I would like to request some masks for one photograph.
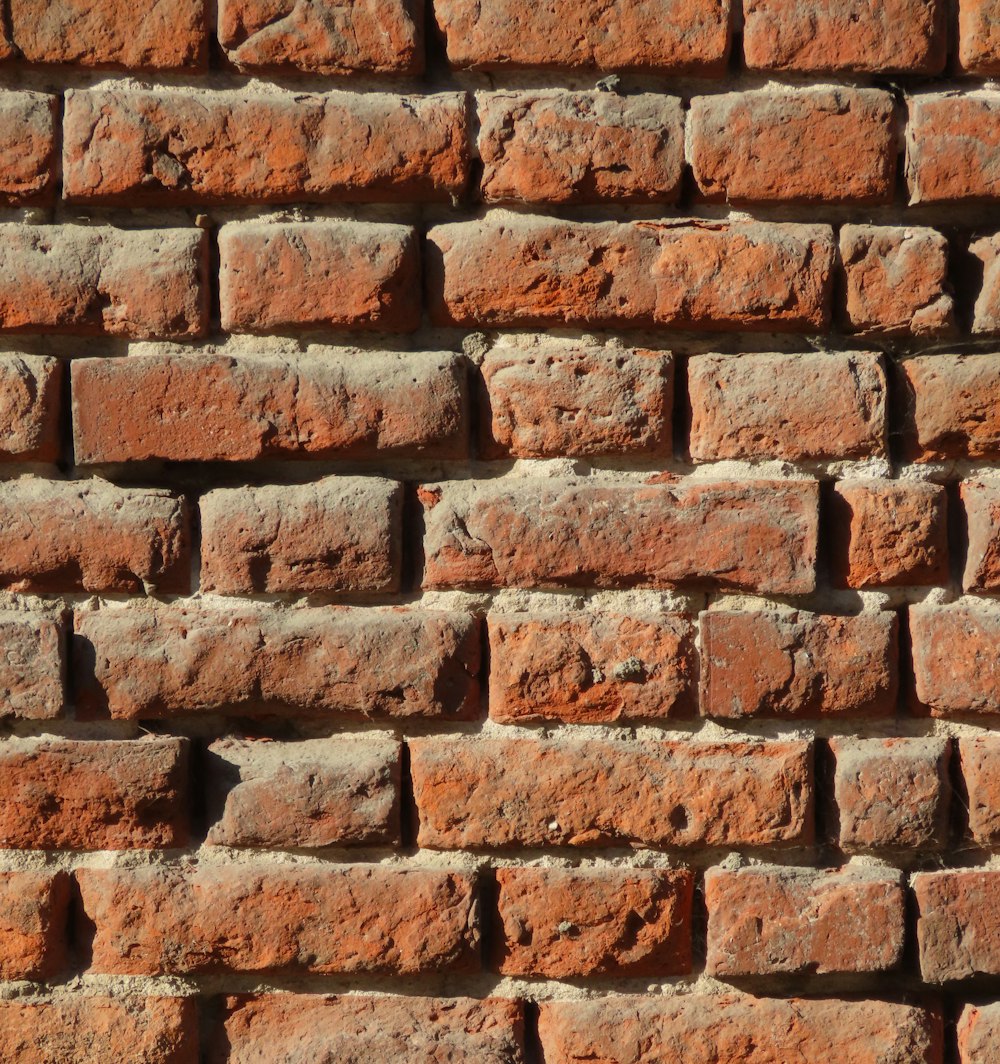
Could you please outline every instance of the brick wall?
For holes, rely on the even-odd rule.
[[[1000,1059],[1000,94],[1000,3],[986,0],[698,0],[354,0],[3,0],[0,82],[0,1059],[30,1064],[379,1064],[383,1061],[495,1064],[989,1064]]]

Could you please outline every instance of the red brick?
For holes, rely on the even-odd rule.
[[[980,1005],[966,1005],[962,1008],[957,1024],[959,1059],[959,1064],[985,1064],[995,1058],[996,1048],[1000,1039],[1000,1003],[989,1003]]]
[[[163,489],[120,488],[102,480],[54,481],[25,477],[0,485],[0,586],[17,591],[68,592],[72,591],[141,592],[145,589],[159,592],[186,591],[189,586],[189,523],[185,502]]]
[[[436,736],[409,740],[411,771],[419,817],[418,845],[439,849],[526,847],[561,845],[588,847],[626,844],[662,847],[749,846],[811,842],[813,834],[811,749],[806,741],[726,743],[536,739],[448,739]]]
[[[0,330],[12,332],[103,334],[141,338],[181,338],[201,335],[207,327],[207,289],[203,286],[208,243],[199,229],[128,230],[102,226],[5,224],[0,252]]]
[[[194,997],[136,997],[118,992],[114,996],[78,994],[45,1000],[11,999],[0,1001],[0,1056],[20,1064],[78,1064],[82,1061],[114,1061],[118,1064],[197,1064],[199,1049],[197,1003]]]
[[[11,610],[0,611],[0,718],[45,720],[62,716],[64,705],[64,635],[62,619],[59,614],[29,613]]]
[[[416,352],[332,352],[251,356],[163,354],[72,360],[74,450],[77,464],[111,463],[155,459],[182,461],[248,461],[261,458],[375,458],[386,456],[457,458],[468,454],[465,362],[452,353]]]
[[[874,354],[766,354],[698,355],[688,361],[688,383],[692,413],[690,453],[695,462],[731,459],[776,458],[790,461],[852,459],[886,455],[886,377],[881,358]]]
[[[206,842],[211,845],[266,848],[316,848],[345,844],[395,844],[399,842],[400,743],[382,732],[287,742],[253,741],[230,738],[217,740],[208,747],[211,785],[218,793],[218,815],[210,825]]]
[[[379,0],[373,3],[345,5],[332,0],[220,0],[218,7],[218,36],[229,60],[241,69],[289,69],[325,75],[344,75],[357,72],[418,74],[423,72],[423,6],[414,0]]]
[[[880,90],[812,87],[762,90],[693,97],[689,113],[689,156],[699,191],[708,198],[733,203],[785,202],[882,204],[892,200],[896,170],[895,119],[892,96]]]
[[[936,336],[954,331],[954,305],[948,280],[948,243],[945,237],[932,228],[844,225],[840,231],[840,252],[846,278],[846,318],[849,331],[888,336]]]
[[[7,738],[0,749],[0,846],[10,849],[143,850],[181,846],[187,842],[187,812],[185,805],[187,778],[187,743],[183,738],[165,737],[128,741]]]
[[[813,73],[908,73],[935,74],[943,71],[946,55],[945,4],[931,0],[886,0],[874,5],[861,0],[749,0],[744,6],[743,48],[746,64],[750,69]]]
[[[832,510],[834,515],[832,577],[835,585],[853,588],[947,584],[949,577],[946,492],[941,485],[914,481],[845,480],[835,483]]]
[[[907,398],[904,438],[905,456],[919,462],[948,460],[959,458],[1000,460],[1000,407],[996,402],[997,389],[1000,385],[1000,355],[952,355],[936,354],[905,359],[900,362],[901,388]]]
[[[662,324],[676,327],[775,331],[823,329],[829,320],[834,246],[829,226],[713,221],[573,222],[526,216],[497,218],[489,214],[483,220],[434,226],[428,233],[428,295],[431,318],[438,325],[639,327]]]
[[[81,869],[76,871],[85,917],[95,925],[90,972],[133,975],[194,974],[220,971],[405,975],[478,969],[478,934],[474,878],[446,871],[392,869],[369,865],[337,866],[254,864],[189,868]]]
[[[59,101],[58,97],[41,93],[8,91],[0,93],[0,203],[9,204],[49,203],[54,198],[56,157],[56,124]]]
[[[901,964],[904,941],[904,893],[900,873],[847,867],[833,870],[764,866],[736,870],[710,869],[705,873],[705,900],[708,912],[707,974],[726,979],[752,976],[828,974],[889,971]]]
[[[425,559],[423,586],[429,589],[457,587],[612,587],[694,585],[794,594],[810,592],[815,584],[817,484],[805,481],[753,481],[741,483],[691,480],[645,485],[538,479],[446,483],[420,488],[425,510]]]
[[[826,1062],[841,1060],[856,1064],[941,1064],[943,1037],[941,1015],[917,1006],[869,1000],[752,998],[748,995],[685,994],[671,997],[619,997],[601,999],[543,1002],[540,1007],[539,1031],[546,1060],[610,1062],[617,1064],[646,1064],[655,1060],[675,1060],[690,1064],[789,1064],[793,1061]]]
[[[225,594],[246,594],[258,592],[327,591],[366,593],[399,591],[400,581],[402,525],[402,484],[381,478],[332,476],[304,485],[280,484],[215,489],[201,496],[199,503],[201,526],[201,590]]]
[[[326,718],[413,717],[468,719],[478,715],[479,623],[475,617],[454,612],[338,607],[288,609],[250,605],[226,610],[184,605],[76,611],[74,657],[76,663],[77,705],[84,713],[122,719],[160,718],[215,712],[249,716],[280,714]]]
[[[7,4],[13,41],[23,58],[32,63],[65,63],[88,67],[114,67],[138,70],[201,70],[206,65],[208,33],[204,0],[81,0],[8,0]]]
[[[480,189],[486,202],[566,203],[633,202],[677,202],[684,165],[684,115],[680,98],[647,93],[625,96],[603,92],[571,92],[551,90],[530,92],[496,92],[481,97],[478,149],[485,168]]]
[[[698,669],[694,627],[690,617],[682,614],[650,615],[573,613],[489,614],[490,664],[490,718],[506,724],[530,720],[559,720],[571,723],[606,723],[639,719],[663,720],[690,716],[696,701],[694,690]]]
[[[227,999],[223,1033],[218,1039],[216,1055],[208,1058],[218,1064],[260,1064],[263,1051],[273,1060],[360,1062],[366,1056],[370,1061],[423,1061],[434,1064],[524,1064],[524,1026],[521,1003],[502,999],[440,998],[358,995],[330,996],[281,994]]]
[[[960,484],[960,494],[967,521],[968,542],[963,579],[963,588],[968,591],[995,591],[1000,589],[1000,484],[989,480],[966,480]]]
[[[911,205],[1000,199],[1000,95],[989,90],[946,94],[917,94],[908,99],[909,122],[907,128],[907,173]]]
[[[574,869],[523,867],[498,869],[500,938],[498,945],[498,970],[505,975],[569,978],[603,975],[626,977],[688,974],[692,961],[691,934],[693,875],[687,871],[663,871],[648,869]]]
[[[898,679],[896,614],[886,612],[853,616],[827,616],[798,611],[788,613],[716,610],[701,613],[701,708],[706,716],[737,719],[765,716],[790,717],[886,717],[894,713]]]
[[[297,329],[323,326],[403,332],[415,330],[420,322],[419,248],[414,231],[409,226],[345,221],[321,221],[302,223],[237,223],[223,226],[219,232],[221,316],[223,329],[239,332],[264,332],[289,328]]]
[[[562,347],[546,344],[536,348],[494,348],[486,355],[481,367],[483,382],[480,419],[481,453],[486,457],[528,457],[597,456],[619,454],[670,454],[672,447],[673,359],[668,353],[631,349],[582,346]]]
[[[970,242],[969,251],[982,262],[983,274],[982,285],[975,301],[972,332],[976,334],[995,334],[1000,332],[1000,234],[992,234]]]
[[[831,818],[836,827],[833,833],[841,848],[848,853],[890,850],[936,851],[947,843],[951,789],[949,779],[950,740],[943,738],[863,738],[837,737],[829,741],[835,764],[833,786],[836,807]]]
[[[524,4],[524,0],[437,0],[433,8],[438,25],[445,36],[448,58],[452,66],[491,70],[506,67],[554,67],[602,70],[691,72],[709,75],[722,73],[729,50],[729,5],[727,0],[620,0],[613,7],[581,5],[573,0],[557,0],[544,6]]]
[[[965,737],[959,740],[960,761],[966,794],[969,833],[974,841],[984,846],[995,846],[1000,840],[1000,738],[991,734],[975,738]]]
[[[921,974],[925,982],[938,983],[1000,973],[1000,872],[980,870],[949,871],[914,874],[910,882],[918,907],[917,935]]]
[[[70,891],[69,877],[64,872],[0,872],[0,978],[5,980],[46,979],[57,975],[67,964],[67,926]],[[0,1049],[4,1042],[0,1034]]]
[[[1000,711],[1000,663],[996,651],[1000,634],[1000,614],[976,603],[960,603],[949,606],[924,605],[910,608],[910,627],[917,699],[937,718],[961,714],[994,714]]]
[[[958,65],[969,73],[994,74],[1000,71],[1000,27],[998,23],[999,11],[995,0],[961,0],[958,4]]]
[[[62,379],[62,369],[57,359],[30,355],[0,355],[0,462],[11,461],[56,462],[60,453],[60,430]]]
[[[448,200],[464,191],[469,165],[466,98],[461,92],[410,97],[376,93],[331,93],[313,96],[248,96],[243,92],[171,93],[73,90],[66,93],[63,158],[64,194],[68,200],[127,205],[250,202]]]

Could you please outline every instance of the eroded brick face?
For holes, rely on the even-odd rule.
[[[1000,130],[1000,0],[0,0],[0,1064],[992,1064],[1000,1029]]]

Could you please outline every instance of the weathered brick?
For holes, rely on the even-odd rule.
[[[846,321],[849,331],[890,336],[933,336],[951,333],[954,328],[954,304],[947,279],[948,267],[948,242],[942,234],[929,228],[856,225],[843,225],[840,231],[840,251],[846,279]]]
[[[995,591],[1000,589],[1000,484],[989,480],[966,480],[960,484],[960,494],[966,517],[968,541],[963,579],[963,588],[968,591]]]
[[[600,975],[662,977],[690,972],[692,960],[691,935],[693,880],[691,872],[644,869],[572,869],[524,867],[497,870],[500,939],[497,945],[497,967],[505,975],[573,978]]]
[[[230,223],[219,229],[221,327],[235,332],[266,332],[286,328],[298,329],[322,326],[402,332],[415,330],[420,322],[419,248],[414,231],[409,226],[345,221],[320,221],[303,223]]]
[[[612,93],[547,90],[531,92],[499,92],[483,95],[480,101],[478,146],[484,169],[481,185],[482,198],[488,202],[564,203],[619,202],[675,202],[679,196],[684,164],[684,114],[679,97],[646,93],[624,96]]]
[[[57,975],[66,965],[68,957],[67,946],[70,881],[65,872],[25,872],[0,872],[0,978],[5,980],[46,979]],[[4,1046],[0,1034],[0,1049]]]
[[[332,996],[280,994],[227,999],[223,1030],[217,1042],[217,1055],[209,1059],[228,1064],[260,1064],[262,1048],[274,1060],[359,1062],[365,1055],[371,1061],[420,1060],[435,1064],[524,1064],[524,1024],[521,1003],[504,999],[438,998],[356,995]]]
[[[834,584],[853,588],[947,584],[949,579],[946,492],[941,485],[916,481],[842,480],[834,485],[832,512],[834,518],[832,576]]]
[[[957,1025],[959,1064],[986,1064],[996,1055],[996,1048],[1000,1039],[1000,1003],[990,1003],[978,1005],[966,1005],[962,1008]]]
[[[331,0],[220,0],[218,7],[218,36],[229,60],[242,70],[289,69],[325,75],[344,75],[358,72],[420,74],[424,70],[423,7],[417,0],[377,0],[373,2],[344,4]]]
[[[400,743],[387,734],[369,733],[291,742],[264,742],[229,738],[216,740],[208,747],[211,784],[216,810],[206,840],[210,845],[268,848],[313,848],[345,844],[393,844],[399,842]]]
[[[191,868],[79,869],[76,873],[84,916],[95,925],[90,971],[94,973],[140,975],[205,973],[217,971],[406,974],[477,970],[478,932],[474,878],[448,871],[392,869],[369,865],[339,866],[256,864]]]
[[[235,91],[183,93],[70,90],[66,95],[63,156],[63,189],[67,200],[128,205],[349,200],[355,201],[448,200],[464,191],[469,166],[466,97],[461,93],[409,96],[336,92],[312,96],[251,96]]]
[[[951,870],[939,872],[919,873],[911,877],[911,887],[918,906],[917,936],[921,974],[925,982],[938,983],[1000,973],[1000,872],[981,870]]]
[[[916,94],[908,99],[909,119],[906,132],[906,168],[911,204],[926,204],[997,199],[1000,195],[1000,94],[990,91],[971,91],[945,94]]]
[[[978,737],[963,737],[958,741],[962,777],[964,781],[969,833],[974,841],[984,846],[995,846],[1000,839],[1000,738],[991,734]]]
[[[18,591],[68,591],[141,592],[145,588],[159,592],[186,591],[189,586],[189,521],[185,502],[164,489],[120,488],[102,480],[58,481],[24,477],[0,485],[0,587]]]
[[[64,705],[64,635],[62,621],[58,614],[27,613],[4,609],[0,614],[0,718],[31,719],[50,719],[62,716]]]
[[[0,747],[0,846],[10,849],[141,850],[181,846],[187,841],[187,745],[185,739],[166,737],[131,741],[6,738]]]
[[[402,515],[402,484],[377,477],[332,476],[304,485],[281,484],[213,489],[200,497],[199,504],[201,527],[201,590],[225,594],[298,591],[391,592],[400,590]]]
[[[437,737],[410,739],[411,772],[419,818],[418,845],[440,849],[564,845],[579,847],[630,844],[669,847],[744,846],[808,843],[813,837],[812,803],[813,789],[810,745],[801,741],[720,743],[640,741],[628,744],[602,740],[452,739]]]
[[[749,0],[744,5],[743,50],[747,66],[751,69],[811,73],[896,73],[935,74],[941,72],[946,58],[945,4],[934,0],[885,0],[875,5],[859,0]]]
[[[193,713],[220,712],[247,716],[277,714],[404,718],[414,716],[467,719],[478,715],[479,623],[474,616],[450,612],[397,609],[313,608],[280,610],[273,605],[247,606],[235,611],[189,606],[76,611],[74,649],[78,707],[85,713],[123,719],[164,718]]]
[[[612,1061],[616,1064],[645,1064],[654,1060],[675,1060],[690,1064],[782,1064],[791,1062],[848,1060],[854,1064],[942,1064],[943,1025],[939,1014],[919,1006],[867,1000],[753,998],[748,995],[681,995],[670,997],[618,997],[601,999],[541,1002],[538,1028],[546,1061]]]
[[[207,254],[206,235],[199,229],[126,230],[103,226],[5,224],[0,229],[0,330],[20,332],[103,334],[143,338],[181,338],[201,335],[207,327],[207,290],[204,283]]]
[[[484,457],[533,457],[592,456],[623,454],[669,454],[672,448],[673,362],[669,353],[631,349],[578,346],[567,348],[546,344],[536,348],[492,348],[481,365],[482,380],[480,428],[480,450]]]
[[[964,458],[994,460],[1000,459],[1000,407],[996,402],[997,389],[1000,385],[1000,355],[935,355],[907,358],[900,363],[901,389],[906,397],[905,421],[903,439],[906,457],[919,462]]]
[[[891,971],[901,963],[904,943],[904,892],[900,873],[847,867],[834,870],[760,866],[731,871],[715,868],[705,873],[705,900],[708,912],[707,973],[716,977],[731,978],[785,974],[801,975]]]
[[[667,719],[690,716],[695,704],[694,686],[698,669],[692,619],[686,615],[575,613],[489,614],[490,667],[490,718],[508,724],[528,720],[558,720],[574,723],[602,723],[638,719]]]
[[[934,851],[943,848],[947,841],[951,789],[949,779],[950,740],[943,738],[868,738],[837,737],[828,741],[834,759],[833,790],[835,809],[831,810],[832,833],[842,849],[849,853],[888,850]]]
[[[1000,29],[998,25],[999,11],[995,0],[958,0],[958,65],[967,72],[981,74],[994,74],[1000,71]]]
[[[688,383],[692,416],[689,451],[696,462],[729,459],[776,458],[792,461],[850,459],[886,455],[886,376],[880,356],[866,353],[808,354],[752,354],[695,356],[688,361]]]
[[[893,194],[896,164],[894,104],[889,93],[871,89],[811,87],[807,88],[767,89],[693,97],[688,117],[691,166],[699,191],[709,199],[737,203],[773,202],[874,204],[890,202]]]
[[[9,204],[49,203],[53,198],[56,182],[56,124],[59,101],[56,96],[33,92],[1,92],[0,97],[0,203]]]
[[[534,479],[487,482],[455,482],[421,487],[425,521],[424,588],[525,586],[658,587],[689,584],[793,594],[812,591],[815,583],[817,485],[806,481],[758,481],[742,482],[684,480],[664,484],[634,485]]]
[[[133,0],[7,0],[6,5],[13,41],[23,58],[32,63],[65,63],[88,67],[114,67],[138,70],[201,70],[206,65],[208,32],[205,0]]]
[[[960,603],[949,606],[922,605],[910,609],[910,629],[917,699],[934,716],[943,717],[959,714],[994,714],[1000,711],[1000,663],[996,651],[1000,635],[1000,615],[976,603]]]
[[[119,1064],[198,1064],[199,1048],[197,1001],[194,997],[137,997],[117,992],[114,996],[83,994],[38,1000],[8,999],[0,1001],[0,1056],[20,1064],[78,1064],[82,1061],[112,1060]]]
[[[428,233],[428,296],[431,319],[439,325],[636,327],[663,324],[678,327],[777,331],[822,329],[829,321],[834,247],[830,227],[817,225],[711,221],[570,222],[538,217],[497,218],[488,214],[483,220],[436,225]]]
[[[894,712],[898,681],[897,618],[892,612],[868,613],[852,616],[826,616],[799,611],[783,614],[760,611],[713,610],[701,613],[701,709],[706,716],[737,719],[750,717],[889,716]]]
[[[707,75],[722,74],[729,51],[729,3],[725,0],[620,0],[613,7],[581,5],[573,0],[557,0],[544,6],[525,4],[523,0],[437,0],[433,8],[438,25],[445,36],[448,59],[453,66],[492,70],[507,67],[535,67],[580,68],[599,70],[693,72]]]
[[[60,429],[62,381],[62,369],[57,359],[30,355],[0,355],[0,462],[11,461],[56,462],[60,453]]]
[[[374,458],[393,455],[458,458],[468,454],[466,375],[464,360],[452,353],[337,351],[308,354],[232,356],[218,355],[151,354],[124,358],[91,358],[72,361],[74,457],[78,464],[110,463],[156,459],[183,461],[248,461],[261,458]]]
[[[982,284],[974,305],[972,332],[978,334],[995,334],[1000,332],[1000,234],[994,233],[972,241],[969,246],[969,252],[981,261],[983,272]]]

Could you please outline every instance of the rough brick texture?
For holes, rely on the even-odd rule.
[[[997,872],[973,870],[920,873],[913,877],[912,884],[918,912],[917,934],[921,974],[930,983],[969,979],[978,975],[996,975],[1000,970],[1000,939],[997,934],[1000,918],[998,907]]]
[[[58,975],[67,963],[67,937],[66,932],[70,895],[69,877],[64,873],[9,872],[0,874],[0,929],[3,945],[0,949],[0,977],[6,980],[45,979]]]

